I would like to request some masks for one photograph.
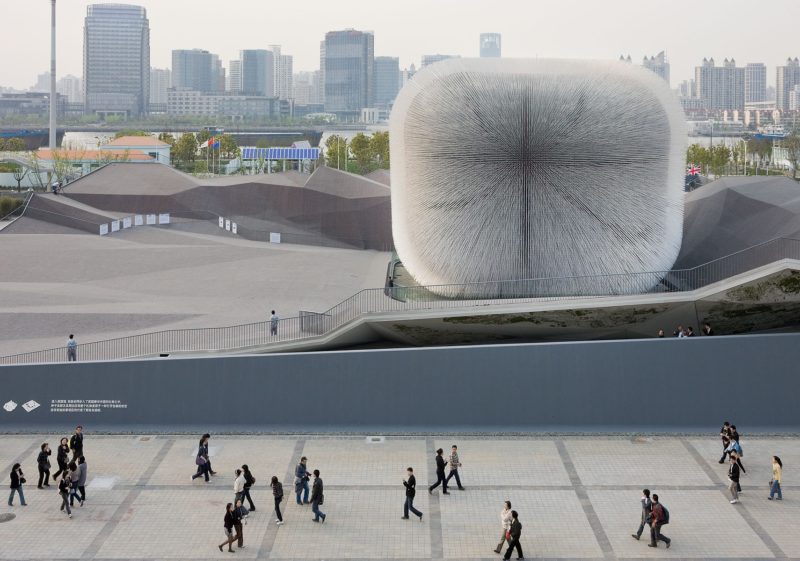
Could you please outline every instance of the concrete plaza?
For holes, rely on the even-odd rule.
[[[717,463],[721,447],[715,437],[637,437],[387,437],[376,442],[362,437],[262,436],[216,436],[210,442],[212,464],[218,475],[207,485],[200,478],[191,483],[197,439],[192,436],[95,436],[89,432],[84,443],[89,473],[86,506],[76,506],[71,520],[59,511],[60,500],[55,489],[36,489],[36,456],[42,441],[56,446],[60,435],[4,436],[0,456],[4,489],[8,490],[10,465],[19,461],[29,480],[24,490],[29,507],[0,505],[0,515],[11,512],[17,517],[0,525],[0,559],[192,560],[229,558],[215,548],[222,540],[223,505],[233,499],[233,469],[247,462],[257,480],[252,495],[257,507],[244,529],[245,548],[236,552],[236,559],[496,559],[492,551],[499,538],[499,512],[505,499],[511,500],[523,525],[522,545],[527,558],[572,559],[800,559],[800,498],[800,439],[784,437],[743,438],[745,475],[740,505],[731,505],[725,491],[726,467]],[[653,549],[629,536],[638,527],[640,491],[644,486],[659,494],[672,515],[663,532],[674,540],[670,549]],[[313,524],[309,507],[296,506],[292,492],[293,469],[302,454],[309,458],[309,469],[320,469],[325,485],[325,524]],[[435,480],[433,450],[455,444],[459,445],[465,491],[428,495],[425,487]],[[407,466],[414,466],[418,481],[416,505],[425,515],[422,521],[401,519],[404,491],[401,482]],[[784,501],[766,500],[772,454],[784,459]],[[276,527],[269,481],[274,474],[282,480],[286,494],[283,504],[285,525]]]

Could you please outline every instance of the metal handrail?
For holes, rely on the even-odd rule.
[[[114,360],[177,353],[226,352],[301,341],[326,335],[368,314],[394,312],[477,308],[500,304],[590,299],[621,295],[688,292],[787,258],[800,260],[800,240],[791,238],[777,238],[691,268],[639,273],[510,280],[428,286],[363,289],[322,313],[308,313],[280,320],[274,331],[269,321],[219,327],[165,330],[87,343],[78,345],[77,353],[80,360]],[[39,362],[61,362],[67,359],[66,346],[0,357],[0,365]]]

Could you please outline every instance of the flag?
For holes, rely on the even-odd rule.
[[[701,170],[698,166],[697,168],[694,163],[691,163],[689,169],[687,170],[687,174],[690,175],[695,175],[699,174]]]
[[[220,143],[219,139],[210,139],[210,142],[212,142],[211,147],[213,149],[219,149],[220,147]]]
[[[208,147],[211,140],[212,139],[208,139],[208,140],[199,145],[199,148],[206,148]]]

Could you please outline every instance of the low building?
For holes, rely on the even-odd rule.
[[[248,118],[262,119],[266,120],[290,117],[292,113],[292,105],[291,100],[280,100],[274,97],[251,95],[236,95],[221,93],[207,93],[194,90],[178,89],[172,89],[168,91],[167,110],[168,115],[183,116],[222,116],[237,120]]]
[[[167,143],[150,136],[124,136],[113,140],[105,145],[101,146],[99,150],[111,151],[116,152],[120,151],[134,153],[143,153],[154,159],[159,163],[170,165],[170,150],[171,146]]]

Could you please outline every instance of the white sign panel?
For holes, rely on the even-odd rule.
[[[233,222],[231,225],[231,230],[233,234],[237,234],[237,223]]]
[[[166,214],[159,214],[158,219],[159,224],[169,224],[170,222],[170,216],[167,212]]]
[[[116,221],[112,221],[111,226],[111,230],[112,232],[116,232],[120,230],[120,221],[118,220],[114,220]]]
[[[123,229],[131,228],[132,226],[132,218],[130,217],[124,217],[123,220]]]
[[[272,232],[270,234],[270,243],[281,243],[281,234]]]
[[[107,224],[102,224],[101,223],[99,232],[101,236],[103,235],[107,235],[109,232],[109,225]]]
[[[136,215],[134,221],[134,225],[137,226],[142,226],[144,223],[144,219],[143,215]]]
[[[220,228],[224,228],[224,219],[223,217],[219,217],[218,222],[218,224]]]
[[[228,231],[232,230],[231,229],[231,224],[230,220],[226,219],[225,222],[225,229]]]
[[[156,215],[154,214],[150,214],[146,215],[146,224],[149,225],[155,225],[156,223]]]

